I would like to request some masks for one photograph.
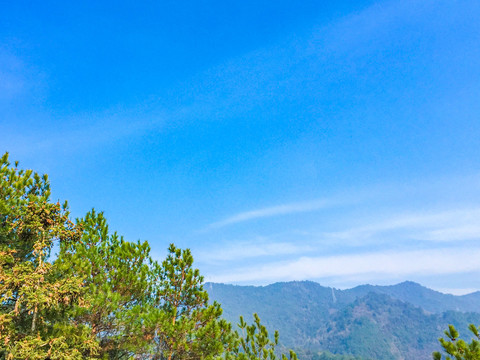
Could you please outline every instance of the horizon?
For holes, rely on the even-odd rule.
[[[459,291],[456,293],[451,292],[452,289],[437,289],[431,288],[423,285],[419,283],[413,281],[407,280],[397,283],[384,285],[365,283],[366,284],[359,284],[352,287],[338,288],[322,284],[316,281],[310,280],[291,280],[289,281],[280,281],[272,283],[257,285],[251,284],[220,283],[214,282],[205,282],[204,285],[212,284],[232,286],[245,287],[266,287],[278,284],[301,283],[305,282],[309,283],[313,283],[325,288],[342,291],[347,290],[354,289],[358,287],[368,286],[377,287],[393,287],[405,284],[410,284],[418,285],[426,289],[441,293],[441,294],[446,295],[460,296],[469,295],[480,291],[475,289],[453,289],[455,291]]]
[[[19,160],[21,167],[49,174],[53,200],[69,201],[72,217],[81,217],[92,208],[105,213],[110,228],[130,241],[147,240],[157,261],[164,258],[169,242],[190,249],[205,281],[256,284],[308,280],[341,289],[366,283],[389,284],[410,280],[441,292],[460,293],[480,291],[480,165],[477,158],[480,147],[480,3],[474,1],[434,0],[342,0],[332,4],[309,0],[300,4],[289,0],[232,3],[210,0],[201,3],[88,1],[72,4],[54,0],[35,5],[22,0],[5,4],[0,19],[0,152],[9,151],[11,161]]]

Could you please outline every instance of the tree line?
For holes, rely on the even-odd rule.
[[[152,258],[148,241],[129,242],[115,232],[110,232],[107,222],[102,212],[90,211],[82,218],[71,221],[67,203],[52,202],[48,177],[29,170],[19,169],[18,162],[10,164],[7,152],[0,159],[0,359],[12,360],[19,359],[40,360],[51,359],[139,359],[198,360],[203,359],[274,360],[278,358],[296,360],[296,353],[280,354],[277,331],[272,338],[255,314],[253,324],[247,324],[241,317],[237,329],[221,317],[222,309],[217,302],[209,303],[199,270],[194,268],[192,255],[189,249],[180,249],[171,243],[166,260],[159,262]]]

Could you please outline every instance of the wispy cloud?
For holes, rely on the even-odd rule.
[[[0,100],[10,100],[24,92],[27,85],[25,64],[20,59],[4,49],[0,47]]]
[[[326,208],[330,206],[334,206],[336,204],[331,201],[322,199],[312,201],[292,203],[269,207],[262,208],[243,212],[233,215],[217,222],[212,223],[205,229],[216,229],[239,223],[265,218],[284,215],[314,211]]]
[[[223,247],[217,246],[213,249],[196,251],[196,256],[197,260],[203,263],[212,263],[216,264],[223,262],[241,261],[247,259],[259,257],[277,257],[285,255],[292,255],[305,253],[314,249],[311,245],[303,243],[297,243],[278,241],[273,241],[259,237],[251,241],[232,242]]]
[[[260,256],[271,256],[320,253],[325,251],[342,253],[346,251],[366,247],[376,246],[401,248],[411,245],[411,241],[415,241],[419,245],[432,242],[441,243],[456,243],[480,239],[480,227],[477,220],[480,216],[480,208],[471,207],[452,210],[433,210],[422,212],[410,212],[398,214],[394,213],[387,217],[383,214],[376,212],[370,213],[367,218],[361,220],[365,225],[351,227],[351,218],[356,218],[355,213],[347,215],[343,220],[337,218],[334,226],[341,230],[326,231],[319,231],[304,229],[290,229],[271,236],[260,236],[249,241],[231,241],[218,244],[214,250],[201,251],[199,260],[209,262],[223,259],[234,260],[245,259]],[[271,207],[240,213],[208,226],[207,230],[225,227],[239,223],[256,220],[260,220],[267,217],[294,215],[298,213],[314,211],[343,204],[340,200],[336,201],[324,201],[286,204],[281,206]],[[381,216],[385,218],[381,221],[377,221]],[[369,207],[368,201],[363,207]]]
[[[209,281],[217,282],[256,283],[267,283],[275,281],[296,280],[302,279],[341,278],[355,277],[357,279],[362,278],[368,278],[373,275],[377,277],[400,277],[437,275],[480,271],[480,263],[478,259],[480,255],[480,247],[465,249],[457,249],[447,248],[397,252],[391,251],[321,257],[302,257],[292,261],[280,262],[265,264],[260,267],[251,267],[235,270],[231,272],[207,277]]]
[[[188,95],[195,94],[193,99],[189,99],[194,105],[196,119],[226,118],[233,113],[238,115],[253,108],[271,103],[275,104],[286,97],[290,100],[295,97],[307,98],[313,94],[322,96],[314,96],[315,105],[329,100],[324,94],[332,80],[344,76],[345,71],[353,71],[366,59],[371,62],[370,56],[365,58],[365,54],[372,54],[392,44],[392,36],[398,36],[394,32],[401,25],[417,21],[437,8],[435,1],[400,1],[394,0],[381,2],[356,13],[349,14],[331,23],[314,26],[300,37],[289,38],[272,45],[254,50],[209,69],[184,83],[180,84],[180,88],[188,89]],[[325,74],[327,68],[328,76],[319,79],[320,74]],[[269,106],[269,111],[274,112],[276,107]],[[310,88],[310,92],[306,93],[304,88]]]
[[[457,295],[464,295],[472,293],[478,291],[478,289],[474,288],[436,288],[434,289],[443,293]]]
[[[376,239],[380,236],[396,234],[395,239],[401,236],[418,240],[444,242],[476,239],[480,239],[480,226],[477,225],[480,214],[480,208],[466,208],[446,211],[431,211],[427,213],[412,213],[394,216],[379,222],[336,232],[325,233],[323,237],[327,238],[341,240],[350,243],[363,242]]]
[[[61,147],[63,153],[80,151],[84,152],[124,139],[140,136],[147,132],[159,131],[164,125],[168,116],[161,110],[146,107],[134,109],[126,109],[119,106],[96,113],[81,113],[65,117],[65,123],[69,126],[62,127],[47,121],[32,125],[31,129],[14,132],[4,145],[14,154],[34,154],[55,152]],[[38,117],[45,117],[44,113]]]
[[[342,18],[330,24],[312,28],[298,40],[288,39],[267,47],[258,49],[228,60],[178,84],[172,84],[170,92],[177,101],[165,104],[152,98],[148,104],[138,103],[130,108],[113,105],[108,109],[90,114],[75,114],[66,118],[63,122],[87,124],[79,128],[62,128],[61,136],[53,129],[49,129],[39,136],[45,140],[38,142],[40,127],[33,130],[26,136],[20,133],[13,136],[8,148],[26,152],[46,151],[60,148],[84,151],[100,144],[130,137],[139,137],[168,123],[223,119],[233,114],[239,115],[262,104],[270,112],[277,108],[276,102],[286,96],[305,98],[305,83],[317,89],[326,88],[331,78],[318,79],[311,74],[323,74],[325,66],[337,63],[339,53],[355,57],[359,48],[371,48],[358,46],[359,40],[368,45],[381,34],[384,42],[392,42],[385,27],[390,28],[405,18],[410,19],[413,13],[418,16],[423,7],[411,1],[406,2],[390,1]],[[213,224],[212,228],[220,227],[261,217],[275,216],[291,211],[280,206],[241,213]],[[0,69],[0,91],[1,98],[2,86],[10,88],[5,93],[16,93],[23,80],[13,75],[12,70],[5,73]],[[345,71],[340,63],[337,68],[328,68],[333,79],[338,71]],[[14,64],[13,60],[7,59],[9,64]],[[264,216],[261,210],[268,211]],[[318,102],[318,96],[313,102]],[[351,63],[356,64],[355,58]]]
[[[408,279],[436,279],[440,276],[453,276],[459,274],[470,279],[480,272],[480,264],[477,260],[480,255],[480,248],[472,240],[480,240],[480,228],[476,222],[480,214],[480,207],[464,207],[453,210],[434,210],[385,215],[377,212],[370,213],[367,218],[360,220],[366,224],[345,230],[326,232],[292,232],[279,234],[277,239],[270,239],[269,243],[259,244],[252,241],[217,249],[210,254],[211,265],[216,260],[222,270],[212,268],[207,280],[217,282],[266,284],[278,281],[300,280],[305,279],[325,281],[336,286],[341,286],[370,282],[377,283],[381,282],[388,283]],[[474,280],[464,288],[455,290],[449,288],[447,292],[466,293],[475,288],[470,287]],[[347,218],[335,224],[337,228],[345,228],[351,217],[351,213]],[[228,271],[221,265],[221,256],[226,256],[229,260]],[[262,257],[261,265],[252,261],[256,252]],[[385,220],[368,222],[383,216]],[[264,254],[269,251],[278,258]],[[206,263],[208,256],[199,260]],[[273,241],[278,241],[280,247],[276,247]]]

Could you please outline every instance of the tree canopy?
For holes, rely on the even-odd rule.
[[[42,176],[30,170],[19,169],[17,162],[10,164],[7,152],[0,160],[0,359],[141,359],[196,360],[204,359],[275,360],[279,354],[277,331],[272,339],[256,314],[252,325],[247,325],[241,317],[237,331],[223,318],[220,303],[209,303],[199,270],[193,267],[193,257],[189,249],[180,249],[171,243],[166,259],[160,263],[151,257],[149,242],[129,242],[115,232],[111,233],[103,213],[92,210],[82,218],[71,221],[67,203],[52,202],[50,198],[50,186],[47,175]],[[288,358],[296,360],[296,354],[290,350]]]

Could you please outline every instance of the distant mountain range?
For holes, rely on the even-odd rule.
[[[328,359],[372,359],[376,360],[407,359],[424,360],[431,359],[431,353],[439,348],[438,339],[449,324],[454,324],[464,336],[469,338],[470,334],[467,330],[468,323],[480,324],[480,292],[459,296],[444,294],[427,288],[413,282],[405,282],[390,286],[380,286],[364,285],[346,290],[339,290],[308,281],[297,281],[258,287],[207,283],[204,288],[209,292],[211,300],[215,300],[222,304],[225,318],[236,324],[240,315],[244,315],[246,319],[251,320],[251,315],[256,311],[268,329],[279,329],[281,342],[284,346],[297,349],[301,359],[321,360]]]

